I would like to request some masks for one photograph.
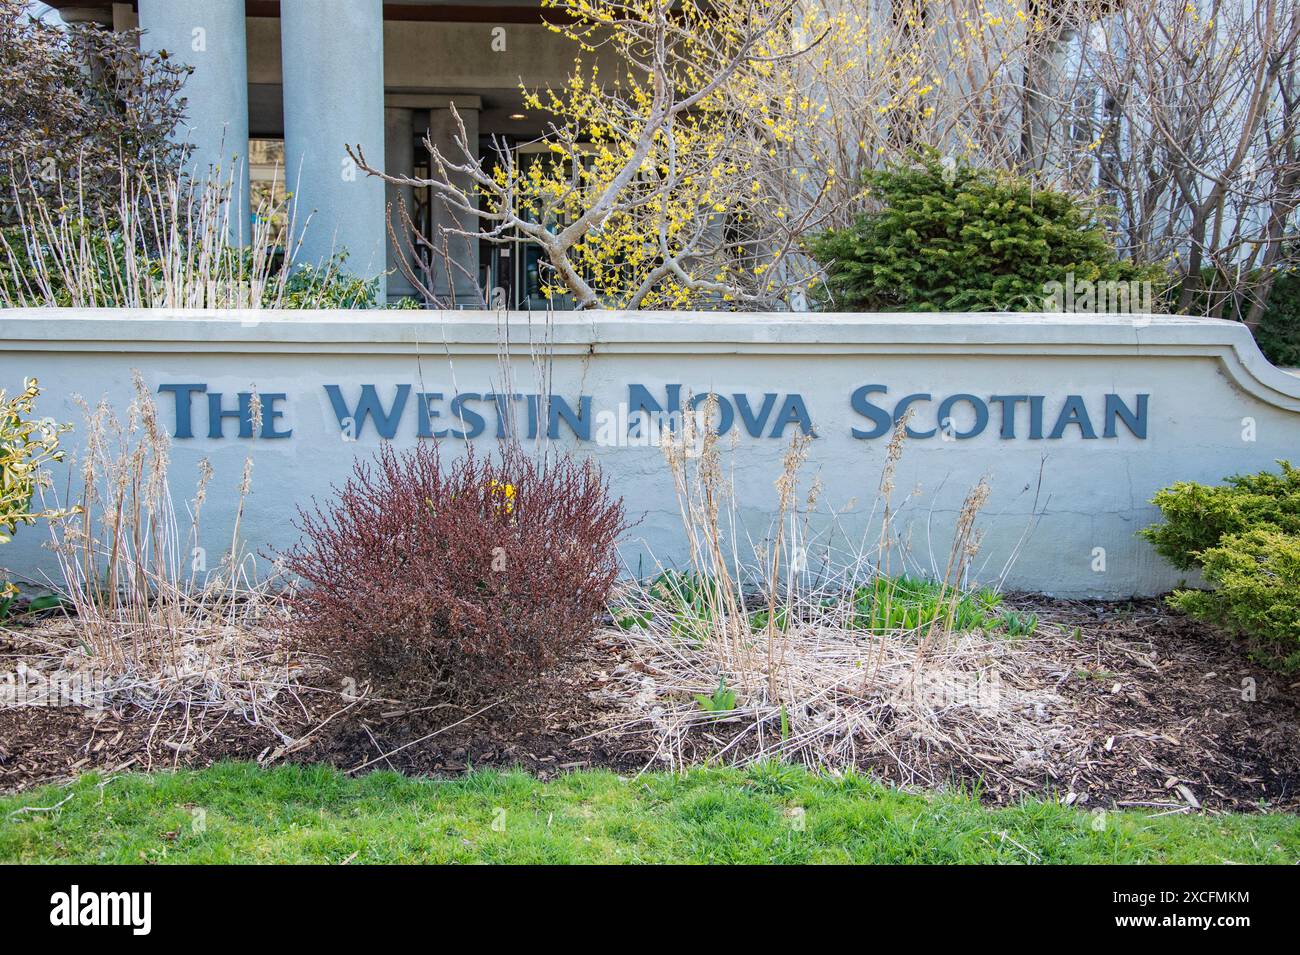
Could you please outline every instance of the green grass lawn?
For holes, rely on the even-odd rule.
[[[202,771],[125,776],[102,785],[93,774],[66,788],[52,787],[0,799],[0,862],[210,863],[261,862],[580,863],[584,862],[1131,863],[1293,863],[1300,859],[1300,817],[1287,815],[1161,816],[1129,811],[1098,816],[1039,801],[999,810],[984,809],[970,797],[907,795],[860,777],[826,778],[783,766],[694,770],[683,778],[662,773],[629,780],[604,771],[579,772],[545,783],[522,773],[478,772],[450,781],[412,779],[384,771],[353,779],[327,767],[284,766],[266,771],[247,764],[223,764]],[[56,810],[23,813],[22,807],[51,807],[66,799]]]

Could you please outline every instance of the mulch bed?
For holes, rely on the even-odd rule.
[[[1193,621],[1167,612],[1157,600],[1114,603],[1060,601],[1022,595],[1008,598],[1007,606],[1036,611],[1041,618],[1079,634],[1053,651],[1052,665],[1060,673],[1060,691],[1085,718],[1092,737],[1084,757],[1036,778],[1018,777],[996,764],[980,775],[955,765],[951,781],[977,788],[986,802],[1004,803],[1028,794],[1051,795],[1083,808],[1140,807],[1247,811],[1300,809],[1300,681],[1280,677],[1249,661],[1242,649]],[[647,732],[627,728],[633,714],[621,703],[611,674],[625,658],[615,635],[596,641],[543,682],[489,706],[414,708],[380,700],[349,704],[324,681],[299,693],[303,704],[296,725],[279,725],[297,744],[287,747],[276,733],[228,714],[172,709],[156,712],[33,707],[0,710],[0,791],[20,790],[94,770],[106,773],[203,766],[224,759],[329,763],[347,771],[389,769],[412,774],[450,775],[472,768],[517,766],[543,777],[579,768],[606,768],[628,774],[654,764],[655,739]],[[867,760],[861,768],[897,782],[897,771],[884,760]],[[716,743],[700,739],[700,755]]]
[[[1061,657],[1063,690],[1090,719],[1094,735],[1087,754],[1070,773],[1053,782],[1053,790],[1088,807],[1200,805],[1208,810],[1300,810],[1300,676],[1280,676],[1249,660],[1243,648],[1194,621],[1167,611],[1157,600],[1117,604],[1052,601],[1023,597],[1008,602],[1038,611],[1043,618],[1081,631],[1076,652]]]
[[[300,711],[292,722],[281,721],[278,728],[298,742],[290,747],[269,727],[252,725],[231,713],[172,707],[160,712],[35,706],[0,709],[0,792],[67,780],[85,772],[117,773],[204,766],[223,760],[255,760],[270,766],[278,762],[327,763],[348,771],[390,769],[409,774],[449,775],[481,767],[519,767],[543,778],[576,768],[599,767],[635,772],[646,764],[653,744],[634,733],[611,737],[600,732],[627,718],[608,704],[590,699],[609,678],[606,669],[618,648],[603,637],[561,665],[543,684],[524,687],[512,698],[466,706],[413,707],[385,700],[348,701],[324,674],[299,689]]]
[[[311,736],[306,746],[288,756],[296,762],[327,762],[344,769],[390,769],[409,774],[449,775],[483,767],[518,767],[542,778],[574,769],[605,768],[621,772],[639,772],[653,755],[653,740],[638,732],[615,732],[629,717],[617,705],[601,698],[600,689],[610,682],[609,667],[620,659],[621,647],[609,637],[602,637],[570,659],[544,681],[521,689],[512,697],[463,707],[443,705],[430,709],[410,709],[394,703],[367,704]]]

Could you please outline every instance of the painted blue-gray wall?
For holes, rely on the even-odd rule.
[[[498,354],[508,339],[513,393],[545,391],[538,374],[549,370],[553,392],[577,407],[580,394],[592,398],[592,440],[577,443],[566,424],[554,444],[598,461],[640,524],[623,544],[629,571],[682,562],[687,553],[677,504],[661,448],[601,440],[602,415],[617,414],[633,383],[664,401],[672,384],[689,393],[745,394],[754,410],[768,393],[801,396],[815,432],[803,478],[823,481],[808,561],[816,566],[828,545],[836,561],[875,539],[886,437],[854,438],[873,429],[871,418],[854,409],[853,392],[872,383],[889,389],[871,394],[873,405],[891,410],[904,395],[929,393],[914,404],[916,431],[935,428],[942,396],[976,395],[993,412],[977,437],[945,441],[941,435],[906,441],[895,481],[894,506],[914,573],[943,573],[955,520],[969,488],[986,476],[992,492],[976,524],[985,534],[975,568],[978,581],[1078,597],[1116,597],[1164,592],[1188,575],[1167,565],[1136,532],[1160,517],[1149,501],[1156,490],[1181,480],[1216,483],[1233,473],[1269,468],[1300,450],[1300,379],[1269,365],[1241,324],[1203,319],[1032,314],[924,315],[640,313],[559,313],[547,328],[536,316],[479,312],[246,312],[84,311],[43,309],[0,312],[0,386],[14,391],[29,374],[41,380],[40,413],[79,426],[65,441],[75,452],[84,433],[75,394],[94,404],[105,397],[123,414],[132,398],[131,371],[139,370],[169,429],[175,429],[175,396],[165,385],[203,384],[208,390],[194,400],[193,434],[171,442],[171,480],[178,513],[193,496],[199,459],[208,458],[216,470],[202,514],[209,561],[227,547],[244,458],[254,459],[253,488],[241,525],[254,551],[292,543],[294,509],[347,477],[357,456],[373,454],[384,440],[372,420],[347,441],[327,385],[352,409],[368,383],[388,409],[403,385],[409,400],[391,431],[395,447],[418,441],[417,393],[443,393],[437,427],[448,427],[451,395],[505,390]],[[721,441],[727,478],[735,484],[742,541],[763,539],[775,511],[782,458],[797,426],[753,438],[740,424],[739,403],[733,399],[737,429]],[[239,438],[237,420],[224,420],[224,439],[208,438],[211,392],[229,412],[253,389],[268,399],[264,438]],[[44,528],[34,526],[0,549],[0,562],[30,579],[55,572]],[[1045,395],[1045,435],[1030,436],[1025,405],[1018,406],[1016,438],[1004,438],[993,395]],[[1095,438],[1071,424],[1054,440],[1049,432],[1072,395],[1090,410]],[[1107,395],[1136,411],[1146,395],[1142,433],[1120,423],[1105,436]],[[955,433],[967,433],[976,421],[969,401],[951,406]],[[474,441],[485,452],[496,445],[493,426]],[[464,442],[446,439],[447,453],[459,453]]]

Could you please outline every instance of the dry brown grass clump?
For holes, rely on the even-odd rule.
[[[239,310],[290,307],[336,307],[341,303],[328,296],[333,284],[347,285],[338,258],[309,273],[316,288],[305,291],[295,286],[294,261],[308,222],[295,223],[287,198],[261,198],[250,226],[237,221],[235,172],[202,180],[186,179],[165,166],[151,166],[135,176],[123,176],[120,189],[109,201],[102,195],[87,195],[80,179],[53,183],[54,197],[35,197],[17,189],[0,197],[12,210],[15,227],[0,230],[0,307],[36,307],[208,309]]]
[[[281,604],[240,541],[240,519],[251,482],[251,459],[246,461],[237,494],[236,516],[230,538],[210,539],[202,533],[200,521],[213,473],[206,460],[201,462],[198,487],[185,524],[176,512],[168,479],[170,439],[160,424],[152,397],[137,374],[134,398],[122,421],[107,403],[85,408],[85,449],[75,463],[78,485],[70,515],[52,523],[52,543],[62,578],[52,582],[69,612],[37,628],[5,631],[12,644],[24,647],[23,661],[28,670],[82,675],[80,703],[96,707],[130,704],[154,710],[171,706],[228,711],[254,724],[274,725],[279,708],[299,669],[281,648],[269,625],[282,613]],[[260,404],[254,399],[254,417],[260,416]]]
[[[834,556],[809,526],[821,489],[815,480],[801,491],[800,470],[806,460],[806,439],[792,442],[775,485],[778,505],[771,531],[759,542],[745,540],[716,437],[688,418],[664,448],[690,549],[690,566],[629,587],[614,613],[635,660],[617,672],[641,716],[660,733],[659,759],[677,767],[702,757],[732,761],[778,758],[832,770],[884,760],[895,765],[894,777],[908,783],[937,786],[959,769],[1006,774],[1032,774],[1087,745],[1039,645],[1066,637],[1043,626],[1029,636],[1003,618],[996,595],[970,589],[967,578],[981,539],[975,520],[990,491],[983,479],[970,491],[957,517],[943,577],[926,582],[902,575],[913,565],[902,542],[893,500],[895,470],[902,453],[906,421],[893,434],[872,514],[881,527],[873,543]],[[807,557],[817,546],[827,557],[814,572]]]

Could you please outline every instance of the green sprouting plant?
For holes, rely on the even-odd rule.
[[[726,686],[725,676],[723,677],[711,695],[696,694],[695,698],[701,710],[711,713],[719,713],[730,712],[736,708],[736,693]]]
[[[699,574],[670,570],[664,570],[651,582],[649,590],[651,595],[657,599],[669,604],[698,606],[716,603],[718,584],[710,578]]]
[[[654,616],[648,611],[639,611],[629,608],[614,608],[611,612],[614,623],[620,630],[627,631],[635,629],[647,630]]]
[[[1108,681],[1113,679],[1117,676],[1114,672],[1103,669],[1094,670],[1085,668],[1075,669],[1075,676],[1081,680],[1086,681]]]
[[[995,592],[986,588],[971,592],[958,592],[937,582],[922,578],[901,577],[882,577],[854,588],[850,624],[851,628],[879,632],[915,631],[928,628],[936,622],[947,626],[951,614],[951,627],[956,630],[989,629],[996,625],[995,615],[1002,598]]]
[[[671,632],[677,638],[697,644],[706,639],[714,629],[723,601],[717,582],[703,575],[667,570],[655,577],[648,589],[650,596],[670,617]]]
[[[1038,620],[1036,614],[1029,612],[1006,611],[1001,618],[1001,623],[1007,634],[1013,637],[1030,636],[1036,631]]]
[[[8,621],[17,611],[18,590],[13,586],[0,585],[0,624]],[[26,606],[24,612],[28,614],[35,614],[65,606],[65,601],[59,595],[47,594],[32,598]]]
[[[768,628],[769,622],[774,620],[776,630],[780,632],[788,631],[792,618],[789,606],[779,606],[773,615],[766,609],[757,611],[750,615],[751,629],[756,632],[764,631]]]

